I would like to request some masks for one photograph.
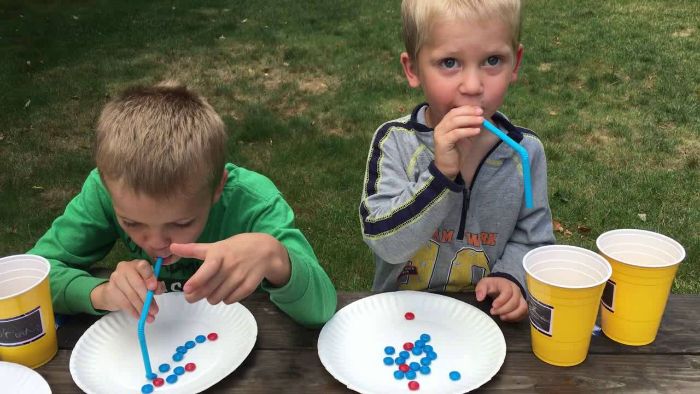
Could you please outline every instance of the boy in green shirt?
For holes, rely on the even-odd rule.
[[[268,292],[273,303],[299,323],[312,326],[325,323],[336,311],[336,291],[304,236],[295,226],[293,211],[268,178],[225,161],[226,133],[222,120],[205,99],[182,86],[168,83],[150,87],[140,87],[129,89],[106,105],[98,121],[95,151],[97,168],[90,173],[80,192],[29,252],[46,258],[51,262],[50,282],[55,312],[98,314],[123,309],[138,319],[147,292],[182,291],[190,303],[205,299],[211,304],[236,302],[248,296],[259,287]],[[85,270],[106,256],[119,238],[129,249],[132,260],[119,262],[109,279],[94,278]],[[150,262],[158,257],[165,260],[157,282]],[[149,311],[147,321],[152,322],[159,310],[155,301]]]

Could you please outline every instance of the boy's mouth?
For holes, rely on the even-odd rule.
[[[167,265],[172,263],[177,257],[171,254],[170,255],[162,257],[163,262],[163,265]]]

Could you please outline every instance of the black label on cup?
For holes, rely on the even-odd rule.
[[[529,315],[529,319],[531,324],[535,329],[548,336],[552,337],[552,323],[551,325],[554,309],[554,307],[543,303],[539,301],[530,295],[528,299]]]
[[[38,340],[46,334],[42,323],[40,306],[31,311],[22,315],[6,319],[0,319],[0,347],[13,347],[23,345]]]
[[[613,280],[608,280],[606,283],[601,300],[602,305],[611,312],[614,312],[614,296],[616,284]]]

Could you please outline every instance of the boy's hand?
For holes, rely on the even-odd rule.
[[[519,321],[527,316],[528,308],[527,303],[521,293],[519,286],[510,280],[499,277],[487,277],[481,279],[477,284],[475,290],[477,301],[482,302],[487,295],[494,297],[490,313],[493,315],[499,315],[500,319],[504,321]]]
[[[279,287],[284,285],[288,282],[291,275],[291,266],[286,248],[276,239],[268,234],[258,233],[243,233],[215,243],[208,243],[172,244],[170,249],[173,254],[187,258],[196,258],[204,262],[195,273],[185,284],[183,288],[186,300],[191,303],[206,298],[209,303],[214,305],[223,302],[227,304],[232,304],[246,297],[256,290],[262,280],[266,279],[274,285]]]
[[[141,310],[148,290],[152,290],[157,294],[163,293],[165,288],[164,283],[156,280],[151,266],[146,260],[134,260],[130,261],[123,261],[119,263],[107,282],[95,287],[90,294],[92,304],[95,309],[111,311],[124,310],[137,319],[140,317]],[[146,322],[153,322],[158,311],[158,307],[154,299],[150,306]]]
[[[435,165],[443,174],[452,180],[455,179],[460,170],[460,155],[457,145],[461,141],[479,134],[483,120],[483,111],[480,107],[466,106],[451,109],[434,128]],[[462,142],[459,148],[464,149]]]

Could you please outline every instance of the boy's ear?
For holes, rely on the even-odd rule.
[[[221,180],[214,193],[212,204],[217,203],[220,198],[222,194],[224,186],[225,186],[228,175],[228,170],[224,169]]]
[[[516,52],[515,61],[514,67],[512,72],[511,83],[517,81],[518,77],[518,74],[522,59],[523,53],[524,48],[522,44],[520,44]]]
[[[417,70],[415,62],[411,59],[407,52],[401,52],[400,59],[404,73],[406,77],[410,87],[415,88],[420,86],[420,80],[416,71]]]

